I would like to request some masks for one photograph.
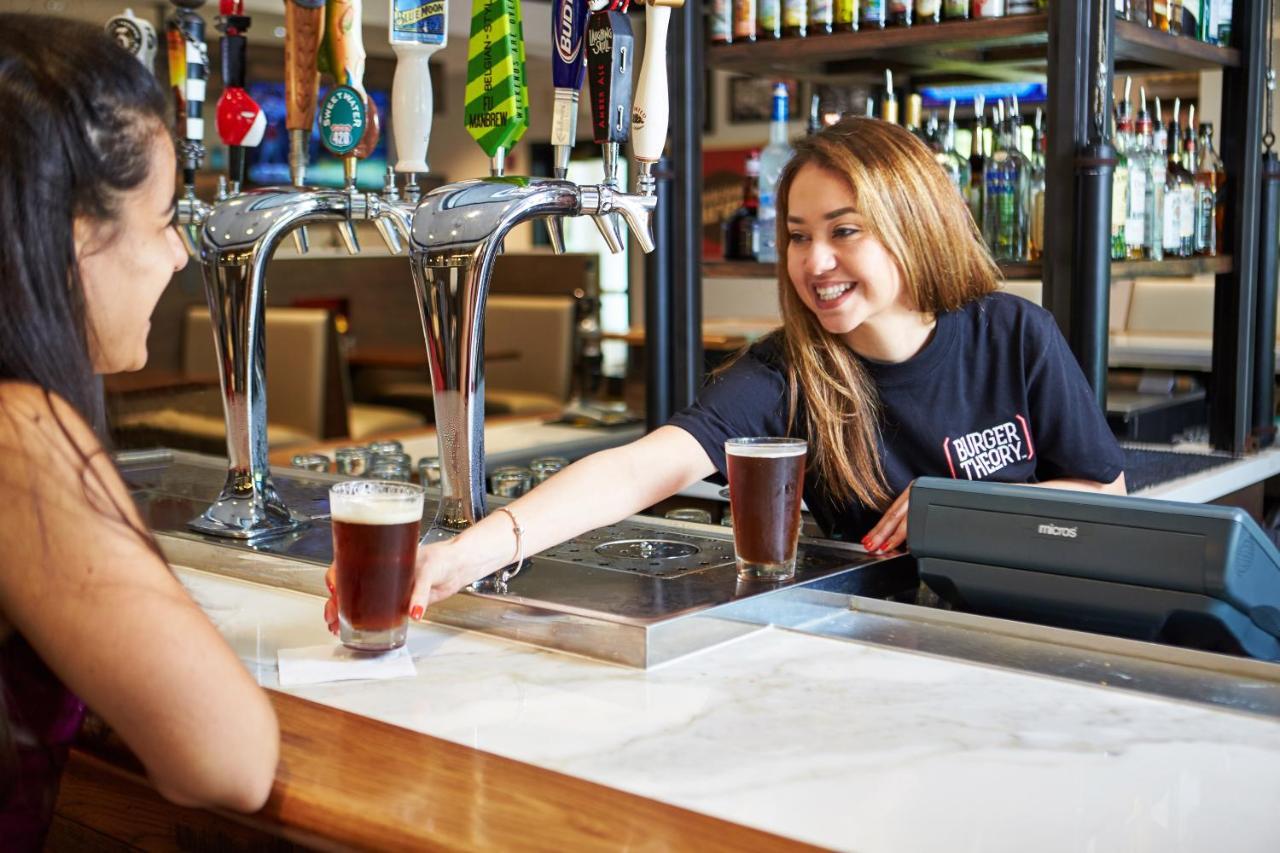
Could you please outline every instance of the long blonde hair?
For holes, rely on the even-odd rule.
[[[794,155],[782,172],[777,193],[778,286],[783,326],[780,333],[789,388],[791,430],[796,426],[798,391],[804,395],[811,459],[828,492],[836,499],[884,509],[891,500],[879,455],[879,397],[863,363],[841,338],[824,329],[793,288],[787,269],[789,230],[787,226],[789,191],[798,171],[813,164],[846,179],[868,232],[880,242],[898,265],[907,300],[921,312],[934,314],[952,311],[997,289],[999,274],[964,201],[925,144],[903,128],[881,120],[851,117],[796,144]]]

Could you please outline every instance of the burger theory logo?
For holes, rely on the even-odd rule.
[[[560,59],[567,64],[572,64],[580,60],[581,43],[581,28],[577,19],[577,0],[557,0],[559,11],[557,17],[556,47]]]

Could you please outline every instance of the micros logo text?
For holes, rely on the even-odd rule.
[[[1038,525],[1037,532],[1042,535],[1051,536],[1060,538],[1073,539],[1078,538],[1078,526],[1071,527],[1063,526],[1051,523],[1043,523]]]

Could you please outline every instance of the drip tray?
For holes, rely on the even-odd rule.
[[[531,558],[524,569],[499,591],[465,591],[431,607],[429,620],[630,666],[649,667],[760,629],[758,625],[726,613],[727,605],[747,599],[763,599],[785,589],[816,584],[833,591],[857,593],[896,584],[902,574],[914,585],[914,568],[903,561],[868,555],[862,549],[826,540],[800,540],[795,579],[773,584],[738,580],[730,529],[659,519],[634,519],[592,531]],[[327,595],[323,575],[333,556],[327,501],[328,487],[342,477],[278,468],[271,473],[276,489],[289,506],[312,519],[304,528],[287,535],[254,543],[213,537],[187,530],[186,523],[215,499],[227,475],[223,459],[176,451],[120,454],[117,461],[137,505],[173,564],[321,596]],[[429,505],[426,525],[436,509]],[[507,501],[489,498],[494,507]]]

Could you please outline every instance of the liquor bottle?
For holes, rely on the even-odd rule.
[[[966,198],[971,180],[969,160],[958,153],[955,146],[956,129],[955,116],[956,102],[952,98],[949,103],[947,120],[942,128],[934,134],[939,145],[935,158],[947,173],[962,198]]]
[[[1168,27],[1167,31],[1172,35],[1181,35],[1183,32],[1182,26],[1183,18],[1182,6],[1183,6],[1182,0],[1167,0],[1167,9]]]
[[[737,42],[755,42],[757,35],[757,15],[756,0],[732,0],[733,20],[732,41]]]
[[[1027,201],[1030,182],[1030,163],[1016,145],[1014,137],[1016,122],[1011,114],[1000,123],[996,147],[987,164],[985,177],[986,189],[986,218],[991,224],[993,238],[991,247],[994,257],[1000,261],[1024,262],[1028,253],[1028,230]]]
[[[882,119],[890,123],[898,124],[898,105],[893,87],[893,77],[891,69],[885,69],[885,79],[886,91],[882,109]]]
[[[1129,5],[1127,0],[1113,0],[1113,11],[1114,17],[1118,20],[1128,20],[1130,16],[1129,11]]]
[[[917,138],[924,139],[924,130],[921,123],[922,109],[922,96],[916,93],[907,94],[903,126]]]
[[[815,90],[811,95],[807,129],[807,135],[814,135],[823,129],[823,124],[821,110],[821,95]]]
[[[788,120],[789,98],[785,84],[777,83],[774,89],[769,144],[762,150],[760,158],[758,227],[757,253],[759,261],[772,263],[777,262],[776,217],[776,190],[783,168],[793,153],[788,140]]]
[[[1169,0],[1152,0],[1151,11],[1151,28],[1166,32],[1169,32]]]
[[[1129,139],[1132,127],[1123,102],[1117,110],[1114,119],[1115,124],[1114,145],[1116,153],[1116,164],[1113,175],[1113,191],[1111,221],[1111,247],[1110,256],[1113,261],[1125,260],[1127,256],[1127,248],[1125,232],[1129,206],[1128,198],[1129,184]]]
[[[834,21],[834,15],[833,0],[809,0],[808,36],[829,34],[833,31]]]
[[[1159,260],[1163,258],[1160,210],[1162,205],[1165,176],[1164,151],[1156,147],[1153,124],[1147,108],[1145,89],[1143,89],[1136,127],[1136,140],[1145,152],[1144,167],[1146,175],[1145,194],[1142,204],[1143,256],[1151,260]]]
[[[727,44],[732,42],[732,27],[731,0],[711,0],[708,23],[710,40],[713,44]]]
[[[1233,11],[1233,5],[1232,0],[1205,0],[1209,8],[1209,14],[1203,17],[1209,17],[1210,21],[1207,27],[1208,41],[1223,46],[1231,46],[1231,31]]]
[[[834,20],[834,29],[838,32],[850,32],[857,31],[859,18],[857,0],[835,0],[833,16]]]
[[[1033,151],[1030,158],[1031,168],[1031,185],[1029,190],[1031,199],[1031,226],[1029,260],[1036,261],[1043,257],[1044,245],[1045,194],[1046,186],[1046,151],[1047,137],[1043,123],[1043,111],[1037,107],[1034,122]]]
[[[888,24],[896,26],[903,26],[910,27],[913,22],[913,0],[888,0],[887,4],[888,8]]]
[[[1151,15],[1151,0],[1127,0],[1126,19],[1149,27],[1152,26]]]
[[[986,132],[984,116],[985,98],[981,93],[974,96],[973,106],[975,117],[975,124],[972,132],[969,163],[970,163],[970,181],[967,194],[968,204],[975,223],[981,228],[984,223],[984,180],[987,150],[986,143]]]
[[[1133,119],[1127,117],[1128,165],[1128,182],[1124,231],[1125,257],[1130,260],[1141,260],[1146,258],[1150,237],[1146,230],[1146,209],[1150,176],[1150,160],[1149,139],[1141,132],[1135,130]],[[1139,122],[1145,118],[1145,114],[1139,114]]]
[[[783,17],[782,24],[782,33],[784,37],[805,37],[808,17],[808,5],[807,0],[782,0]]]
[[[1166,194],[1169,184],[1169,159],[1164,155],[1169,145],[1169,134],[1164,125],[1164,111],[1159,98],[1156,98],[1156,119],[1151,128],[1151,182],[1156,185],[1152,194],[1151,227],[1151,261],[1164,261],[1164,248],[1165,244],[1164,225],[1168,202]]]
[[[970,4],[969,0],[944,0],[943,5],[943,18],[948,21],[957,20],[967,20],[970,16]]]
[[[916,24],[928,24],[937,23],[942,20],[942,0],[915,0],[914,18]]]
[[[1200,123],[1199,160],[1195,169],[1198,196],[1196,252],[1203,255],[1216,255],[1223,248],[1223,228],[1225,213],[1221,192],[1226,178],[1223,163],[1213,146],[1213,129],[1211,123]]]
[[[884,28],[888,21],[888,0],[860,0],[860,23],[863,28]]]
[[[1200,37],[1200,19],[1203,15],[1202,0],[1178,0],[1181,11],[1181,26],[1180,33],[1194,39]]]
[[[1005,0],[972,0],[971,13],[971,17],[975,19],[980,19],[997,18],[1005,16]]]
[[[752,150],[746,162],[746,172],[743,203],[723,225],[723,254],[725,260],[755,261],[757,257],[757,225],[759,202],[760,152]]]
[[[1006,0],[1006,9],[1005,14],[1009,16],[1031,14],[1038,12],[1036,0]]]
[[[1173,117],[1167,128],[1168,134],[1167,153],[1168,157],[1164,203],[1163,242],[1165,256],[1188,257],[1193,253],[1195,190],[1194,178],[1181,162],[1180,129],[1178,118],[1180,111],[1180,99],[1176,99]]]
[[[782,38],[782,0],[757,0],[757,39],[769,40]]]

